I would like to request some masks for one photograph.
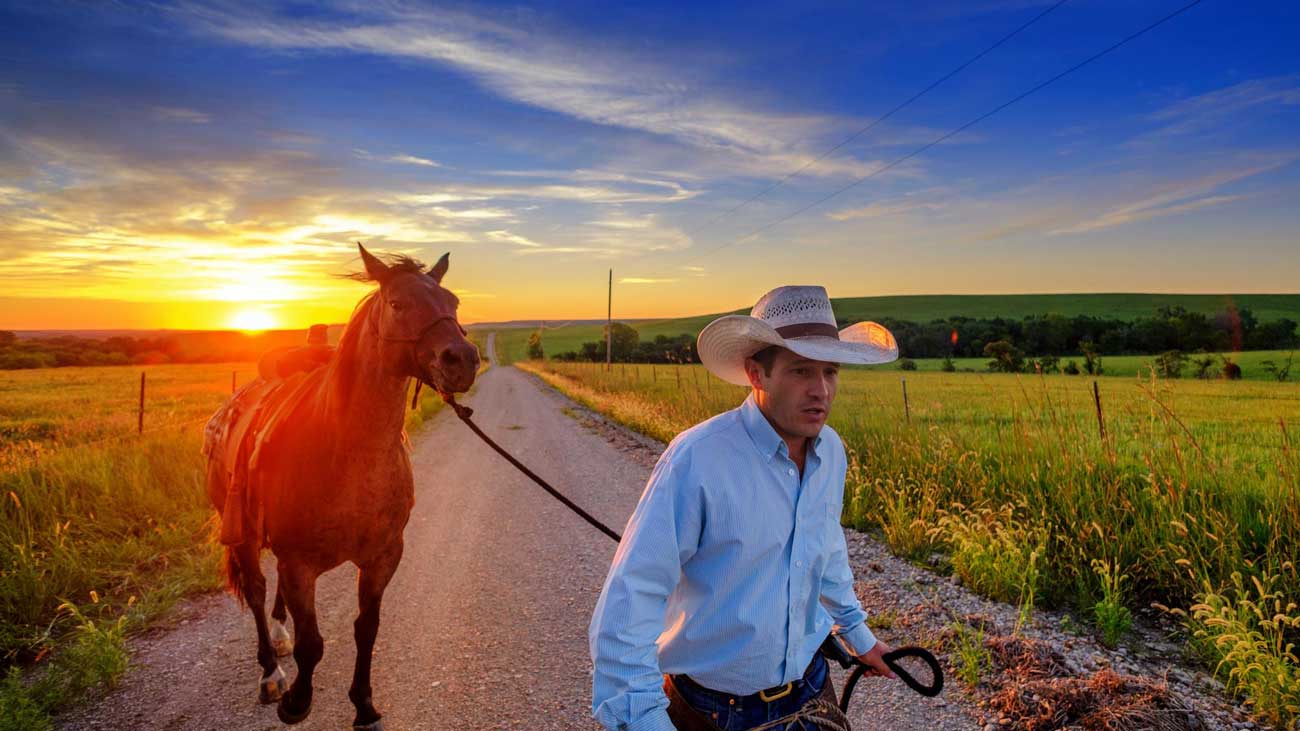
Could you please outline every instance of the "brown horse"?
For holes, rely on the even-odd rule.
[[[251,608],[257,631],[257,657],[262,670],[260,694],[263,703],[279,699],[278,714],[283,723],[298,723],[308,715],[312,700],[312,674],[324,651],[313,602],[317,577],[348,560],[358,566],[358,615],[354,627],[357,656],[349,697],[356,709],[354,728],[375,731],[383,725],[371,699],[371,663],[383,593],[399,564],[403,550],[403,532],[414,502],[414,482],[403,433],[409,379],[416,378],[444,393],[467,392],[478,370],[479,354],[456,319],[458,299],[440,283],[449,266],[446,254],[428,272],[415,260],[398,256],[388,265],[360,247],[366,273],[355,277],[380,284],[358,304],[327,364],[295,378],[290,395],[279,400],[274,420],[252,429],[258,445],[253,459],[246,459],[248,450],[220,447],[209,450],[208,493],[225,521],[241,520],[241,526],[223,526],[228,581],[232,591]],[[265,617],[266,582],[257,560],[264,545],[277,556],[278,583],[273,629]],[[276,657],[277,647],[287,653],[289,644],[283,628],[284,604],[294,618],[293,650],[299,673],[288,691]],[[233,474],[246,475],[247,509],[231,516],[227,496]],[[243,431],[217,424],[223,439]],[[226,528],[236,528],[237,541],[225,540]],[[225,410],[213,418],[216,423],[231,416]]]

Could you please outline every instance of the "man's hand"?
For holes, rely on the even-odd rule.
[[[864,675],[869,677],[878,676],[892,678],[898,677],[889,668],[883,660],[883,655],[891,652],[893,648],[877,637],[877,641],[869,652],[855,657],[869,668]]]

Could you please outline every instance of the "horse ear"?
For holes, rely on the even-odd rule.
[[[389,274],[389,267],[376,257],[368,252],[360,242],[358,242],[359,251],[369,278],[382,284]]]
[[[429,276],[440,284],[449,267],[449,252],[443,255],[428,272]]]

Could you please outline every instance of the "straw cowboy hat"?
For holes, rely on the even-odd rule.
[[[761,298],[748,316],[730,315],[718,318],[705,327],[698,336],[697,349],[701,362],[712,373],[727,382],[744,386],[750,385],[744,369],[744,359],[771,345],[784,347],[805,358],[836,363],[867,364],[887,363],[898,359],[898,349],[894,336],[884,327],[874,322],[860,322],[839,331],[825,288],[818,286],[783,286],[770,291]]]

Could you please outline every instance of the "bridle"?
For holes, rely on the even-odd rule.
[[[428,332],[443,321],[452,321],[463,336],[468,335],[467,331],[459,323],[454,315],[442,315],[428,322],[416,335],[408,337],[385,335],[380,332],[377,322],[372,319],[372,327],[375,337],[385,342],[404,342],[412,344],[406,353],[414,369],[418,374],[428,370],[421,365],[416,357],[416,344],[422,340]],[[418,397],[419,389],[421,384],[427,385],[442,394],[444,390],[423,375],[416,375],[417,384],[413,404]],[[387,305],[387,302],[380,295],[380,302]],[[441,372],[436,366],[431,366],[432,369]]]

